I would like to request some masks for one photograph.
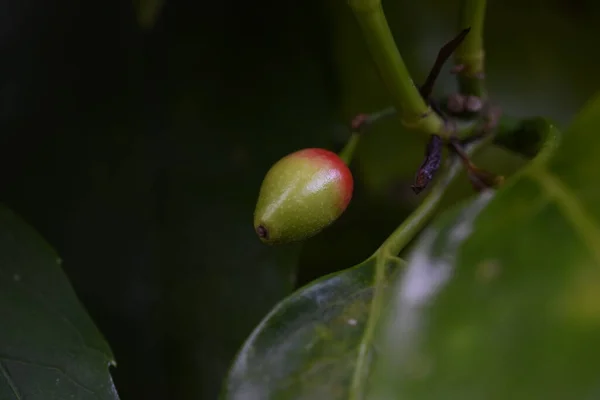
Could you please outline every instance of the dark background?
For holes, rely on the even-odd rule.
[[[144,32],[137,27],[134,7],[129,1],[5,0],[0,5],[0,199],[40,231],[61,254],[66,272],[78,295],[112,347],[119,365],[112,373],[122,399],[214,399],[234,355],[253,328],[277,301],[313,278],[354,265],[370,254],[419,201],[408,187],[422,156],[424,139],[403,129],[396,119],[378,125],[362,142],[353,166],[356,182],[355,197],[347,213],[331,228],[301,246],[269,247],[260,244],[252,229],[252,214],[261,179],[271,164],[287,153],[307,146],[340,149],[348,133],[343,127],[355,113],[374,111],[390,104],[372,64],[351,11],[344,0],[264,1],[168,1],[153,30]],[[600,7],[596,1],[510,1],[488,0],[486,40],[490,92],[507,113],[518,116],[545,115],[563,125],[599,86],[597,42]],[[423,80],[440,47],[457,32],[457,1],[440,0],[412,1],[383,1],[398,45],[416,82]],[[480,157],[485,166],[507,174],[518,166],[520,159],[493,148]],[[472,194],[466,181],[455,186],[446,204]],[[445,73],[435,90],[437,95],[455,90],[453,78]]]

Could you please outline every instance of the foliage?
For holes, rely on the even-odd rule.
[[[73,290],[60,269],[61,261],[51,248],[28,226],[19,218],[6,208],[0,207],[0,314],[2,318],[2,328],[0,332],[0,398],[4,400],[77,398],[88,399],[117,400],[118,398],[107,368],[115,362],[110,349],[79,302]]]
[[[483,192],[468,204],[448,210],[419,238],[406,265],[396,255],[406,244],[404,225],[419,226],[430,211],[429,198],[438,198],[436,190],[366,262],[313,283],[284,300],[259,325],[242,348],[225,384],[223,399],[267,398],[390,399],[405,398],[529,398],[533,397],[588,398],[597,394],[598,355],[588,352],[600,331],[596,312],[600,299],[594,295],[600,288],[599,260],[595,255],[599,238],[592,214],[595,196],[589,188],[595,174],[586,156],[592,157],[599,150],[591,133],[600,126],[600,96],[583,110],[571,127],[559,150],[560,132],[551,123],[536,120],[537,139],[529,140],[520,128],[508,133],[485,133],[533,159],[496,192],[489,182],[499,182],[462,155],[453,135],[426,110],[421,98],[427,99],[423,88],[418,94],[394,45],[379,1],[352,0],[353,7],[382,76],[404,124],[424,134],[450,138],[449,144],[465,163],[470,180]],[[476,27],[471,35],[457,51],[462,101],[473,95],[482,102],[488,101],[483,81],[482,17],[486,1],[466,0],[460,25]],[[429,147],[420,170],[428,169],[437,147]],[[448,97],[447,112],[462,113],[465,109],[452,106]],[[535,243],[526,244],[514,230]],[[485,106],[466,110],[477,114]],[[578,368],[573,368],[568,360],[578,360]],[[542,252],[542,248],[551,248],[559,252]]]
[[[600,368],[596,340],[600,330],[600,282],[598,248],[600,243],[597,194],[593,188],[599,172],[589,164],[600,149],[595,133],[600,126],[600,97],[596,96],[573,121],[559,147],[550,146],[497,193],[485,192],[464,206],[450,211],[421,236],[408,261],[408,267],[394,283],[394,294],[382,329],[381,358],[374,364],[377,398],[403,398],[426,399],[448,396],[464,399],[592,398],[598,395],[598,372]],[[549,125],[550,135],[558,134],[555,127]]]
[[[371,112],[389,105],[391,96],[376,67],[351,7],[344,1],[284,3],[212,2],[141,0],[105,4],[37,1],[11,3],[4,14],[0,178],[0,273],[0,398],[117,398],[114,386],[122,399],[214,399],[231,363],[221,396],[239,399],[240,388],[253,388],[243,397],[274,392],[294,398],[344,398],[381,391],[418,398],[459,397],[513,397],[516,386],[528,397],[596,397],[593,376],[597,369],[593,340],[597,333],[596,221],[594,181],[598,103],[593,101],[566,131],[564,141],[550,159],[533,168],[530,160],[551,124],[542,119],[519,119],[533,115],[549,116],[564,126],[599,84],[595,53],[581,50],[593,48],[597,34],[598,2],[555,2],[541,6],[517,1],[489,2],[485,27],[487,90],[510,118],[503,118],[494,141],[477,150],[472,159],[480,167],[507,176],[506,185],[490,197],[474,197],[465,172],[456,174],[426,217],[435,221],[422,233],[423,222],[402,240],[400,252],[376,250],[431,192],[416,196],[409,189],[427,139],[392,118],[372,126],[357,146],[352,168],[357,189],[347,212],[332,226],[300,246],[264,247],[252,230],[252,212],[260,183],[269,166],[283,155],[307,146],[340,149],[350,133],[336,126],[359,112]],[[455,34],[459,0],[383,2],[391,33],[415,82],[422,83],[439,46]],[[435,284],[425,307],[405,285],[415,281]],[[444,69],[434,92],[435,99],[454,91],[455,80]],[[439,280],[439,270],[422,269],[424,253],[432,265],[453,268],[450,278]],[[467,224],[473,232],[458,245],[453,239]],[[393,324],[408,319],[424,325]]]

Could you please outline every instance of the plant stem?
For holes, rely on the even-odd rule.
[[[434,215],[448,186],[452,183],[464,165],[458,156],[454,156],[448,167],[421,204],[386,240],[375,252],[371,257],[376,259],[374,285],[375,289],[370,308],[369,319],[360,344],[350,392],[350,400],[358,400],[363,398],[365,378],[369,360],[369,355],[376,328],[384,301],[384,290],[386,271],[386,262],[391,259],[397,259],[397,255],[416,235]],[[470,156],[494,138],[490,135],[472,143],[464,150]]]
[[[392,255],[397,255],[415,236],[427,223],[436,211],[439,204],[447,188],[454,180],[463,167],[462,163],[458,157],[453,157],[451,163],[445,170],[443,174],[435,184],[424,200],[418,207],[385,241],[376,252]],[[470,145],[465,149],[465,153],[470,156],[476,151],[494,138],[490,136],[475,142]]]
[[[353,132],[342,150],[338,153],[341,158],[348,166],[351,162],[360,138],[368,129],[373,124],[397,113],[394,107],[388,107],[384,109],[370,114],[360,114],[355,117],[351,123]]]
[[[351,163],[353,157],[361,135],[357,132],[353,132],[343,148],[339,153],[340,158],[344,161],[347,166]]]
[[[441,118],[431,110],[417,89],[397,48],[385,16],[380,0],[348,0],[361,27],[364,36],[380,74],[391,96],[393,105],[399,110],[402,123],[409,128],[428,135],[435,134],[445,137],[449,137],[444,128],[444,124]]]
[[[487,97],[484,82],[485,58],[485,54],[483,46],[483,35],[486,6],[486,0],[462,0],[459,19],[460,29],[471,27],[471,30],[469,34],[455,52],[455,65],[465,66],[458,75],[460,92],[465,95],[472,95],[484,99]]]

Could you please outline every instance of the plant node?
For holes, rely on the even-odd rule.
[[[394,115],[397,113],[395,107],[388,107],[384,109],[370,114],[362,113],[355,116],[352,120],[350,124],[350,129],[354,132],[363,134],[370,126],[378,121]]]
[[[411,187],[415,194],[418,194],[424,190],[433,179],[435,174],[440,166],[442,158],[442,153],[444,142],[440,136],[432,135],[427,145],[425,153],[425,158],[417,172],[414,183]]]
[[[446,103],[446,107],[449,112],[453,114],[460,114],[465,111],[465,107],[466,97],[458,93],[454,93],[449,95]]]
[[[472,95],[468,96],[467,95],[464,105],[466,111],[476,113],[482,110],[483,106],[483,101],[480,97]]]

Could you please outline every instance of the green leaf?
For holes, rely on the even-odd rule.
[[[227,380],[222,395],[222,399],[265,399],[269,398],[312,399],[347,399],[360,345],[368,321],[370,306],[375,290],[373,284],[376,257],[371,257],[363,263],[347,270],[324,277],[301,289],[283,301],[269,313],[251,335],[238,355]],[[399,258],[388,257],[386,267],[388,277],[403,262]]]
[[[596,97],[577,117],[566,134],[560,147],[546,151],[498,191],[484,193],[467,205],[447,213],[423,235],[409,258],[407,267],[394,283],[394,297],[378,331],[377,359],[369,398],[388,399],[408,398],[414,400],[455,398],[464,399],[591,399],[600,396],[600,237],[600,192],[597,188],[600,177],[600,97]],[[548,126],[550,136],[557,132],[552,126]]]
[[[115,363],[111,350],[80,303],[60,267],[60,259],[41,237],[7,208],[0,206],[0,331],[0,400],[46,400],[71,398],[82,399],[118,399],[108,368]]]

